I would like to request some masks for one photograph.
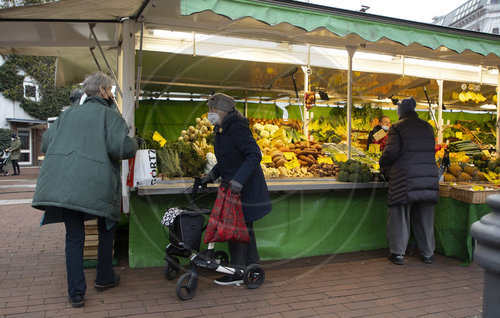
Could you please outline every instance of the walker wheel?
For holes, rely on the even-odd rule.
[[[178,297],[182,300],[187,300],[192,299],[196,291],[198,283],[198,277],[197,273],[190,269],[188,272],[181,275],[177,282],[176,287],[176,292]]]
[[[250,289],[254,289],[260,287],[263,283],[265,279],[265,273],[264,269],[261,265],[257,264],[250,264],[245,268],[243,276],[243,281],[246,286]]]
[[[218,264],[225,263],[229,263],[229,258],[226,252],[222,251],[216,251],[214,255],[215,259]]]
[[[9,176],[10,173],[9,170],[5,170],[4,173],[5,176]]]
[[[165,276],[168,280],[172,280],[176,278],[180,271],[180,266],[179,259],[175,257],[171,257],[172,263],[171,261],[167,259],[164,266],[164,274]]]

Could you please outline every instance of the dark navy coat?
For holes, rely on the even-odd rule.
[[[214,147],[217,163],[211,171],[215,181],[219,176],[223,180],[230,181],[234,179],[244,186],[241,192],[242,209],[246,222],[252,222],[261,218],[270,212],[272,208],[269,193],[262,169],[260,165],[261,159],[261,152],[250,130],[248,120],[235,110],[227,114],[220,126],[218,125],[214,128],[215,138]]]
[[[400,116],[400,120],[393,124],[388,131],[388,140],[380,159],[380,165],[381,171],[388,173],[389,179],[389,187],[388,204],[389,206],[409,204],[415,202],[423,201],[437,203],[439,198],[439,174],[435,159],[435,143],[434,132],[432,126],[419,118],[415,111],[411,111]]]

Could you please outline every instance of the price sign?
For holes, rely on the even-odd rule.
[[[340,162],[344,162],[348,160],[347,155],[343,153],[336,153],[335,156],[335,161]]]
[[[294,152],[283,152],[283,154],[286,160],[291,160],[296,159],[296,156]]]
[[[261,163],[267,164],[265,163],[272,163],[272,157],[269,155],[263,155],[262,158]]]
[[[291,170],[295,168],[295,167],[299,167],[300,165],[300,164],[297,159],[292,159],[294,160],[289,161],[284,165],[286,169]]]
[[[461,139],[463,138],[462,132],[456,132],[455,135],[456,138]]]
[[[369,145],[369,149],[368,151],[372,153],[379,153],[380,151],[380,144],[371,144]]]
[[[156,131],[155,131],[152,137],[153,139],[154,140],[158,142],[159,144],[160,142],[160,146],[163,147],[167,141],[166,140],[166,139],[162,137],[164,136],[160,136],[162,135]]]
[[[482,150],[482,154],[483,152],[487,157],[491,157],[491,155],[489,151],[487,150]]]
[[[321,157],[317,158],[317,160],[318,163],[333,164],[333,161],[331,157]]]

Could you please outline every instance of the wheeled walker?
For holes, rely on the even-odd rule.
[[[227,264],[229,260],[227,254],[223,251],[214,251],[214,243],[208,243],[208,250],[199,251],[202,234],[206,227],[204,226],[205,216],[210,214],[210,210],[197,207],[194,203],[197,194],[200,187],[201,179],[196,177],[192,191],[192,203],[190,207],[178,207],[167,210],[161,223],[169,228],[169,243],[166,247],[164,274],[167,279],[172,280],[178,276],[181,270],[181,266],[178,257],[189,258],[190,268],[178,278],[176,285],[176,293],[181,300],[188,300],[194,297],[198,284],[198,274],[197,269],[206,269],[225,274],[237,275],[243,278],[243,282],[248,288],[252,289],[260,287],[265,279],[265,272],[263,268],[260,264],[251,264],[245,267],[240,267]]]

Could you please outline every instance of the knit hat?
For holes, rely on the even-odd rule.
[[[416,106],[416,101],[414,100],[415,99],[411,97],[409,98],[404,99],[398,103],[398,106],[397,111],[398,115],[406,114],[407,113],[415,110]]]
[[[229,112],[235,108],[235,99],[230,96],[226,95],[222,93],[217,93],[209,98],[207,102],[208,107],[213,107],[226,112]]]

